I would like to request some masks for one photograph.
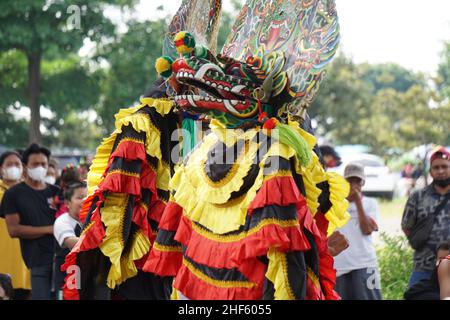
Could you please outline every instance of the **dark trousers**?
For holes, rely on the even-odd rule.
[[[335,291],[341,296],[342,300],[381,300],[382,298],[379,281],[379,274],[377,268],[365,268],[354,270],[341,276],[337,277]]]
[[[37,266],[31,268],[31,295],[33,300],[54,300],[54,295],[52,292],[52,280],[53,268],[52,263],[48,265]]]

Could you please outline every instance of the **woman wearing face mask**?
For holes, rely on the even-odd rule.
[[[54,185],[55,183],[56,185],[57,177],[57,169],[54,163],[49,162],[48,167],[47,174],[45,180],[46,183]]]
[[[15,299],[24,299],[29,295],[31,286],[30,283],[30,274],[22,259],[21,254],[20,243],[18,239],[10,238],[4,217],[0,217],[0,250],[1,254],[0,265],[0,273],[8,274],[11,276],[13,286],[16,290]],[[22,163],[20,155],[14,151],[7,151],[0,156],[0,203],[6,190],[20,182],[22,179]]]
[[[1,212],[5,215],[9,236],[20,239],[22,256],[25,263],[30,270],[31,278],[31,289],[32,299],[52,299],[52,273],[54,246],[53,229],[54,217],[56,210],[53,199],[59,191],[59,187],[45,183],[46,176],[50,154],[49,150],[36,144],[32,144],[22,153],[25,174],[24,181],[17,184],[6,191],[3,198]]]

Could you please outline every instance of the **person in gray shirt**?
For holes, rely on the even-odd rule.
[[[411,231],[425,219],[434,219],[431,230],[425,244],[415,249],[413,271],[410,278],[409,287],[410,287],[422,279],[429,279],[435,266],[436,256],[436,249],[439,244],[450,239],[450,201],[448,201],[450,194],[450,162],[449,158],[450,152],[443,147],[439,147],[433,153],[430,160],[430,174],[433,179],[433,183],[426,187],[411,194],[406,204],[401,223],[403,231],[409,240],[411,235]]]

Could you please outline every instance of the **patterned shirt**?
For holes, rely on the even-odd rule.
[[[414,271],[431,271],[435,268],[436,262],[436,251],[439,244],[450,239],[450,199],[446,204],[435,216],[433,226],[429,237],[425,246],[414,252]],[[437,206],[445,199],[446,195],[442,195],[436,192],[432,184],[422,189],[415,192],[409,197],[402,218],[402,228],[410,230],[413,228],[417,221],[420,221],[433,214]]]

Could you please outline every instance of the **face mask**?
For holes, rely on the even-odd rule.
[[[22,168],[19,168],[15,166],[11,166],[3,170],[4,173],[3,178],[7,180],[11,180],[15,181],[20,179],[22,175]]]
[[[450,176],[449,178],[441,180],[433,180],[433,184],[440,187],[444,188],[448,186],[450,183]]]
[[[30,178],[35,181],[44,181],[46,177],[47,169],[43,167],[40,166],[35,168],[30,169],[30,168],[27,169],[27,173]]]
[[[53,184],[51,185],[55,184],[56,180],[56,178],[52,176],[46,176],[45,178],[45,182],[49,184]]]

